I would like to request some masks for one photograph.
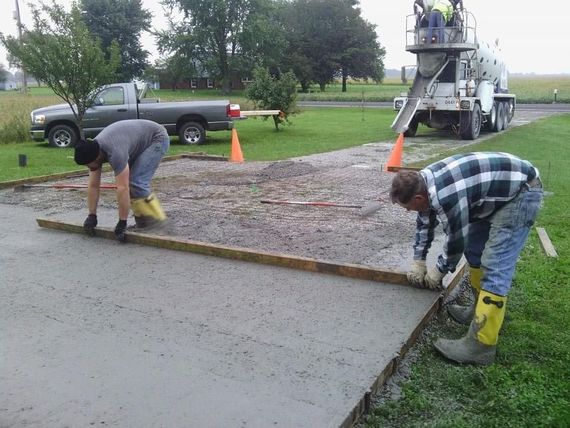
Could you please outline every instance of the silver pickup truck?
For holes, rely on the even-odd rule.
[[[148,119],[164,125],[170,135],[177,135],[182,144],[201,144],[205,142],[206,131],[232,130],[233,126],[232,117],[236,112],[239,117],[239,106],[230,104],[229,100],[210,101],[168,102],[162,103],[157,99],[146,98],[146,85],[139,91],[134,83],[116,83],[99,88],[94,97],[94,104],[87,110],[83,119],[83,130],[86,138],[93,138],[104,128],[114,122],[127,119]],[[60,104],[37,109],[31,112],[31,136],[34,141],[42,141],[47,138],[51,146],[62,148],[73,147],[79,138],[79,129],[69,104]]]

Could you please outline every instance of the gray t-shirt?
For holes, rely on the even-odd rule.
[[[124,120],[113,123],[102,130],[95,139],[98,143],[100,147],[105,153],[108,161],[116,176],[126,168],[127,164],[132,165],[143,152],[154,143],[161,143],[169,138],[166,129],[161,125],[149,120],[139,119],[132,120]]]

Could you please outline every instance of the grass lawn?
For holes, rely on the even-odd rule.
[[[413,366],[410,379],[404,383],[401,400],[389,402],[374,409],[365,426],[372,427],[570,427],[570,240],[568,233],[570,202],[570,178],[568,136],[570,125],[570,115],[564,115],[543,120],[537,123],[516,128],[495,138],[470,147],[469,151],[506,151],[530,160],[540,169],[546,191],[552,193],[547,196],[536,225],[546,229],[559,255],[558,259],[547,258],[542,252],[535,229],[531,234],[518,266],[512,290],[509,296],[505,321],[500,336],[497,361],[493,366],[485,368],[458,365],[447,362],[436,354],[430,343],[438,336],[453,338],[461,337],[468,328],[449,321],[444,313],[440,315],[432,337],[420,349],[420,356]]]
[[[251,118],[243,121],[235,122],[243,154],[246,160],[274,160],[330,151],[376,141],[391,139],[395,137],[389,126],[396,115],[391,109],[327,108],[305,109],[302,114],[292,117],[292,125],[285,125],[279,133],[274,130],[273,121]],[[79,168],[73,161],[73,149],[58,149],[49,147],[46,143],[28,143],[0,145],[0,181],[3,181],[66,171],[73,171]],[[231,144],[231,131],[210,132],[204,145],[180,145],[176,137],[173,137],[169,155],[185,152],[204,152],[214,155],[229,155]],[[28,167],[18,167],[18,154],[25,154],[28,159]]]
[[[0,144],[7,144],[29,140],[30,113],[33,109],[44,106],[63,103],[61,99],[54,95],[50,89],[45,87],[30,87],[30,94],[23,94],[13,91],[0,91],[0,109],[3,113],[0,117]],[[407,92],[413,82],[409,81],[404,86],[398,78],[385,79],[382,84],[359,82],[349,82],[347,86],[347,92],[342,93],[340,84],[334,83],[327,86],[325,92],[321,92],[315,85],[309,93],[298,93],[298,101],[351,101],[355,102],[392,101],[394,97]],[[510,79],[510,91],[516,95],[518,103],[551,103],[554,99],[553,90],[558,89],[557,101],[561,103],[570,103],[570,75],[558,76],[517,76]],[[253,110],[253,103],[245,98],[244,90],[234,90],[228,96],[217,89],[203,90],[150,90],[149,97],[159,98],[163,101],[184,101],[206,99],[227,99],[232,103],[237,103],[241,105],[242,110]]]

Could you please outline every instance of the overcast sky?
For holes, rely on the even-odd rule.
[[[464,6],[476,17],[479,40],[491,42],[498,38],[502,53],[510,71],[541,74],[562,73],[570,73],[570,56],[569,52],[570,36],[570,9],[567,1],[555,0],[546,1],[533,7],[527,2],[512,0],[464,0]],[[398,69],[403,65],[415,64],[415,56],[405,51],[405,25],[406,15],[413,13],[412,0],[385,1],[381,0],[360,0],[363,17],[375,25],[380,42],[386,49],[385,67]],[[6,34],[16,35],[17,31],[16,25],[12,12],[15,8],[15,0],[0,0],[2,14],[0,14],[0,31]],[[156,0],[142,0],[143,7],[153,12],[153,28],[164,28],[166,23],[160,2]],[[30,28],[32,25],[27,0],[20,0],[21,21]],[[145,48],[156,58],[156,48],[152,37],[145,34],[142,39]],[[0,62],[7,66],[5,51],[0,47]],[[71,0],[59,0],[58,2],[67,5],[71,4]]]

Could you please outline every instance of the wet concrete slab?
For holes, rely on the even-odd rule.
[[[0,277],[0,426],[97,426],[320,427],[339,426],[413,331],[438,296],[430,291],[234,261],[127,244],[37,228],[34,220],[42,214],[25,207],[0,204]],[[114,212],[100,213],[104,221],[111,221]]]

